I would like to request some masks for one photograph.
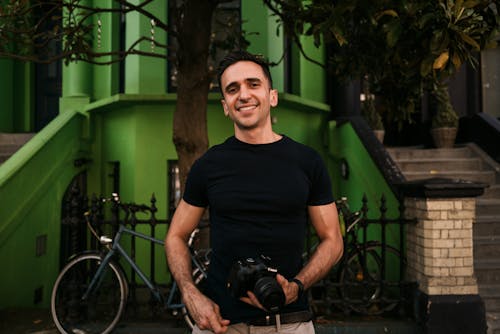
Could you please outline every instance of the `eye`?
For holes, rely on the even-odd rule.
[[[233,94],[237,92],[237,87],[233,86],[231,86],[227,88],[226,91],[227,94]]]
[[[260,83],[258,82],[253,82],[249,85],[254,88],[261,86],[260,85]]]

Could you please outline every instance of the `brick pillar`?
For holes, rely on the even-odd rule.
[[[410,224],[407,229],[407,279],[418,282],[419,288],[417,317],[421,325],[423,333],[442,334],[452,333],[471,334],[479,334],[486,333],[486,327],[484,303],[478,294],[478,289],[474,273],[472,228],[475,218],[475,198],[484,192],[484,185],[461,180],[429,179],[406,183],[402,188],[405,199],[405,218],[414,220],[416,224]]]
[[[421,291],[429,295],[466,295],[477,294],[478,290],[473,268],[473,257],[472,226],[475,215],[475,198],[405,198],[406,218],[415,219],[417,223],[407,227],[407,250],[408,266],[407,271],[408,279],[417,281]]]

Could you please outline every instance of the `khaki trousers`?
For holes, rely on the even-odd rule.
[[[287,324],[282,324],[279,329],[275,326],[255,326],[249,325],[242,323],[235,324],[228,327],[228,331],[224,334],[269,334],[273,333],[292,334],[314,334],[315,332],[314,327],[312,321],[307,322],[303,322]],[[191,334],[210,334],[214,332],[205,330],[200,330],[196,325]]]

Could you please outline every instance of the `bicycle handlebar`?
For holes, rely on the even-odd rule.
[[[348,233],[352,231],[356,224],[357,225],[361,220],[362,216],[360,211],[358,211],[352,212],[349,207],[346,197],[341,197],[341,198],[335,201],[337,208],[343,216],[345,225],[346,225],[346,233]]]

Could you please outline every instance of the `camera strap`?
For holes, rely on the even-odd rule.
[[[276,332],[279,332],[280,331],[281,323],[280,314],[278,313],[275,314],[276,320]]]

